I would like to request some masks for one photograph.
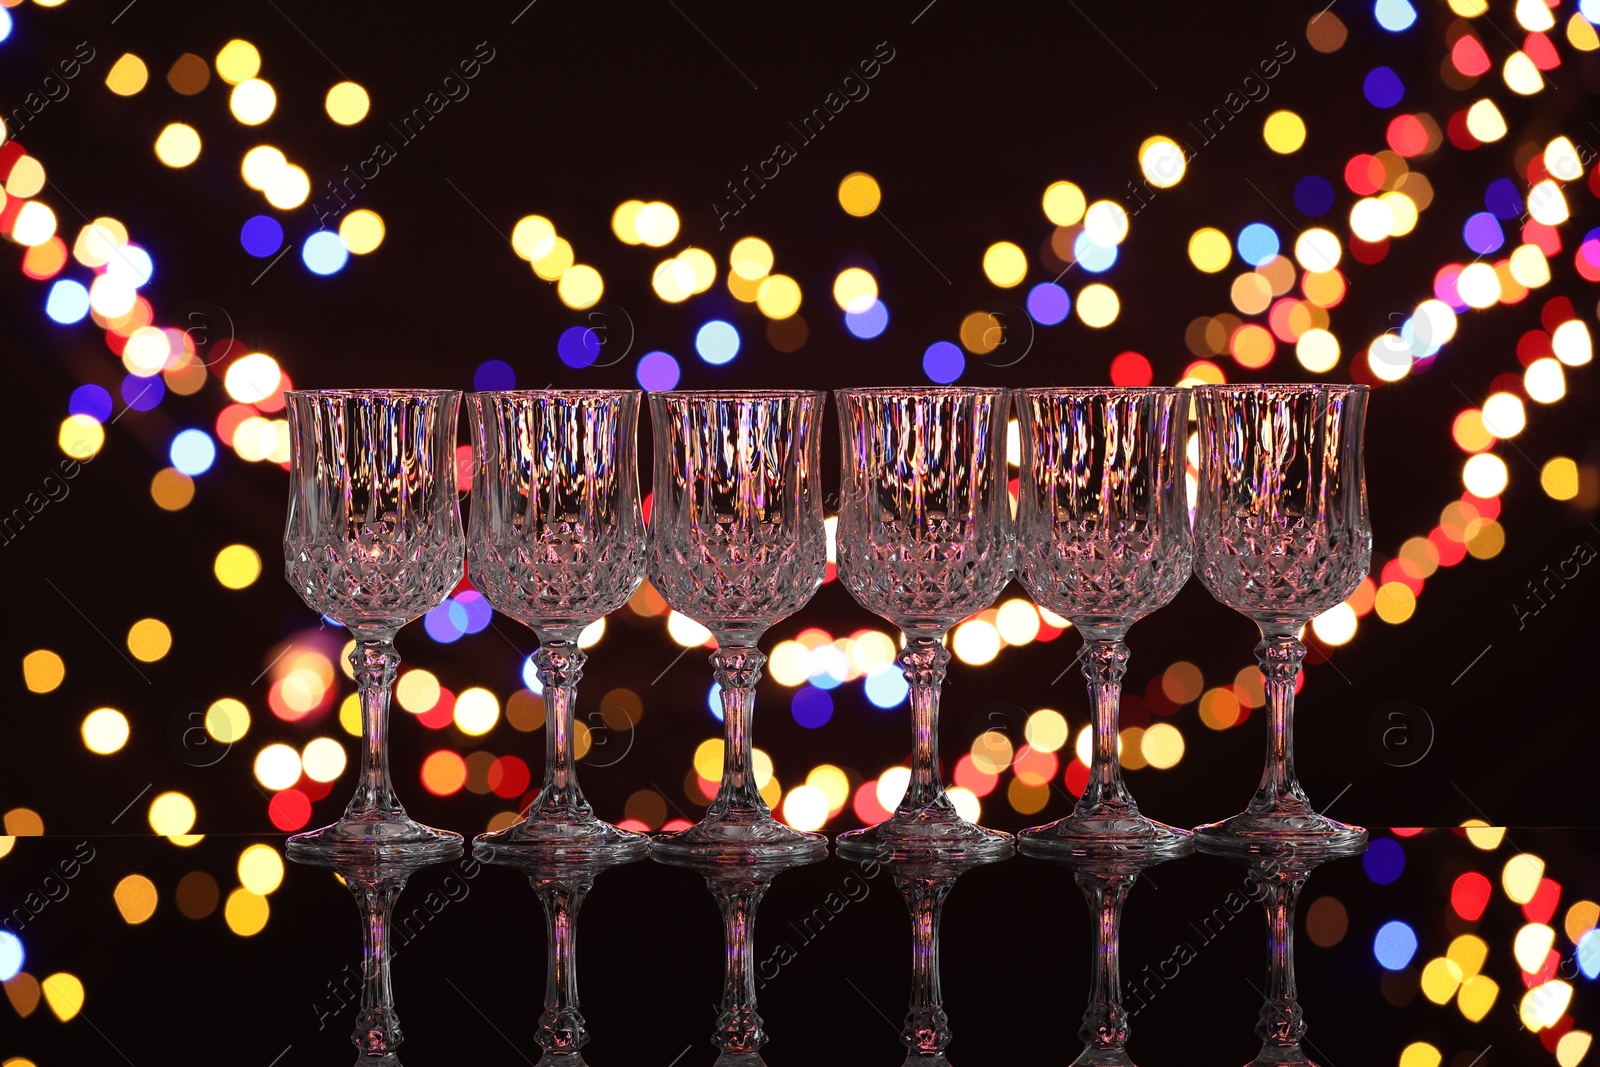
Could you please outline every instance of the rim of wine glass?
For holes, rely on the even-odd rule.
[[[650,398],[672,399],[676,398],[689,399],[748,400],[783,399],[802,397],[826,397],[826,390],[796,389],[791,390],[779,389],[703,389],[701,390],[675,390],[653,391],[649,393]]]
[[[840,387],[833,390],[836,396],[866,396],[871,397],[892,396],[927,397],[966,396],[1008,394],[1019,391],[1009,387],[935,385],[931,386],[892,386]]]
[[[466,392],[467,397],[495,397],[539,399],[555,398],[560,399],[608,399],[642,396],[643,390],[638,389],[580,388],[547,388],[540,389],[480,390]]]
[[[461,395],[461,390],[447,389],[372,388],[326,388],[324,389],[306,389],[286,390],[284,396],[291,397],[372,398],[422,398]]]
[[[1026,397],[1057,396],[1091,396],[1128,393],[1154,396],[1167,395],[1171,396],[1180,395],[1188,391],[1192,387],[1184,386],[1046,386],[1024,387],[1015,391]]]
[[[1225,383],[1221,384],[1199,384],[1187,387],[1196,394],[1211,394],[1222,395],[1276,391],[1312,394],[1359,393],[1370,393],[1371,387],[1363,384],[1315,383]]]

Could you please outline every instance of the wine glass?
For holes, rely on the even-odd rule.
[[[1184,444],[1189,400],[1184,388],[1031,388],[1021,393],[1022,470],[1018,516],[1019,576],[1039,604],[1071,620],[1084,637],[1083,668],[1094,716],[1094,746],[1088,783],[1070,816],[1018,834],[1020,852],[1069,864],[1095,918],[1095,943],[1089,1003],[1079,1035],[1087,1045],[1077,1064],[1131,1064],[1124,1049],[1129,1029],[1120,988],[1119,931],[1123,905],[1140,869],[1193,852],[1193,836],[1143,816],[1121,777],[1118,755],[1119,709],[1128,650],[1124,639],[1133,622],[1171,602],[1189,577],[1193,558],[1184,475]]]
[[[471,578],[493,607],[534,629],[540,644],[533,657],[544,692],[547,752],[543,787],[524,821],[475,838],[474,855],[485,861],[504,850],[519,850],[554,859],[581,860],[612,852],[639,859],[648,850],[648,838],[599,821],[577,783],[573,736],[576,687],[588,656],[577,645],[583,628],[621,607],[644,579],[646,531],[639,503],[635,439],[640,392],[631,390],[546,390],[474,393],[468,399],[476,462],[467,548]]]
[[[1363,468],[1362,435],[1369,388],[1357,385],[1213,385],[1194,388],[1199,437],[1199,483],[1194,525],[1197,573],[1217,600],[1255,620],[1263,637],[1256,648],[1269,712],[1269,745],[1265,770],[1257,791],[1243,814],[1197,828],[1197,846],[1204,851],[1234,856],[1258,851],[1262,843],[1292,840],[1302,857],[1315,853],[1327,859],[1362,852],[1368,832],[1316,813],[1294,774],[1292,723],[1295,686],[1305,649],[1297,636],[1313,617],[1340,604],[1356,590],[1370,569],[1371,541]]]
[[[456,485],[455,452],[459,391],[377,389],[288,391],[286,395],[291,441],[289,508],[283,542],[286,577],[309,607],[349,628],[356,642],[350,658],[360,695],[364,742],[357,790],[337,823],[289,838],[285,852],[293,860],[330,867],[337,858],[359,863],[390,859],[430,863],[455,858],[462,850],[461,835],[427,827],[409,818],[391,786],[387,747],[390,692],[400,660],[393,643],[397,629],[442,603],[461,578],[464,548]]]
[[[838,836],[840,856],[892,856],[903,861],[955,861],[965,858],[999,859],[1013,852],[1013,836],[978,826],[960,817],[945,791],[936,757],[939,692],[950,655],[944,635],[958,621],[991,605],[1012,575],[1015,547],[1006,473],[1005,442],[1010,393],[1000,388],[933,387],[845,389],[836,392],[840,412],[842,500],[836,539],[838,575],[850,594],[863,606],[898,625],[905,639],[898,660],[909,686],[914,732],[912,772],[906,793],[889,820]]]
[[[817,391],[661,391],[650,396],[654,447],[654,488],[651,513],[650,580],[669,606],[711,630],[718,643],[710,658],[720,690],[726,735],[722,784],[702,820],[693,827],[656,838],[652,851],[668,861],[825,856],[826,838],[777,823],[757,790],[752,763],[751,717],[756,685],[766,658],[756,645],[767,628],[803,607],[823,581],[826,565],[826,541],[822,510],[819,422],[826,395]]]

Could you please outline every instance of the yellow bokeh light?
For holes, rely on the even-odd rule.
[[[1569,907],[1562,927],[1570,941],[1576,943],[1589,931],[1600,923],[1600,905],[1590,900],[1578,900]]]
[[[241,174],[247,185],[253,189],[260,191],[265,190],[276,172],[287,165],[287,160],[282,150],[270,145],[258,145],[247,151],[241,162]]]
[[[558,297],[567,307],[577,310],[587,309],[598,303],[604,292],[604,283],[601,275],[594,267],[584,264],[575,264],[562,273],[557,284]]]
[[[1520,95],[1532,95],[1537,93],[1543,88],[1544,80],[1538,68],[1525,52],[1515,51],[1503,63],[1502,74],[1505,83],[1512,91]]]
[[[1551,277],[1548,262],[1541,248],[1533,244],[1523,244],[1514,250],[1509,258],[1509,270],[1514,280],[1528,288],[1539,288],[1548,283]]]
[[[1008,737],[999,730],[990,729],[982,732],[974,739],[969,749],[969,755],[975,767],[980,771],[987,774],[998,774],[1010,767],[1015,757],[1014,749]]]
[[[979,666],[993,661],[1000,651],[1002,644],[998,631],[991,623],[979,618],[963,622],[952,632],[950,646],[955,656],[968,665]]]
[[[761,313],[770,319],[779,320],[791,317],[800,309],[802,298],[800,286],[793,278],[782,274],[770,274],[760,282],[756,297],[756,304]]]
[[[241,885],[250,892],[266,897],[281,885],[285,871],[283,858],[274,847],[264,844],[253,844],[242,851],[237,864],[237,872]]]
[[[1270,114],[1264,122],[1263,135],[1265,142],[1272,151],[1279,154],[1290,154],[1300,149],[1305,144],[1307,133],[1305,123],[1297,113],[1287,110],[1279,110]]]
[[[1169,188],[1179,183],[1185,175],[1187,162],[1184,151],[1172,138],[1158,135],[1148,138],[1141,144],[1138,154],[1139,165],[1144,176],[1151,186],[1159,188]]]
[[[837,193],[839,203],[846,213],[856,217],[863,217],[871,214],[877,210],[881,202],[881,189],[876,179],[864,172],[853,172],[841,180]]]
[[[302,771],[300,754],[292,747],[283,743],[275,743],[266,746],[258,753],[253,765],[253,771],[257,780],[265,788],[277,791],[292,787],[300,778]]]
[[[204,727],[210,738],[223,743],[231,743],[244,737],[250,726],[250,715],[246,706],[241,702],[233,698],[220,698],[209,705],[204,718]]]
[[[474,687],[462,691],[457,699],[454,710],[454,722],[458,729],[470,736],[480,736],[489,732],[498,721],[500,714],[499,700],[491,692],[480,687]]]
[[[692,763],[697,775],[707,781],[717,781],[721,777],[724,758],[725,744],[722,738],[712,738],[704,741],[696,748],[692,758]]]
[[[1465,981],[1457,997],[1457,1005],[1463,1016],[1473,1022],[1481,1021],[1493,1007],[1498,995],[1499,989],[1498,983],[1486,975],[1477,974]]]
[[[1085,287],[1080,293],[1076,305],[1076,311],[1081,321],[1092,328],[1102,328],[1108,326],[1115,321],[1120,311],[1120,301],[1115,291],[1105,284],[1095,283]]]
[[[338,715],[340,727],[349,735],[353,737],[363,737],[362,718],[362,713],[359,695],[353,693],[346,696],[339,707]]]
[[[785,822],[799,830],[814,831],[821,829],[826,822],[829,814],[828,800],[821,790],[809,785],[800,785],[791,790],[784,798],[781,811]]]
[[[1169,723],[1156,721],[1144,731],[1139,747],[1145,761],[1152,767],[1159,769],[1168,769],[1180,762],[1185,752],[1185,743],[1181,732]]]
[[[1547,461],[1541,469],[1540,481],[1541,487],[1547,495],[1556,500],[1570,500],[1576,497],[1579,491],[1579,471],[1575,461],[1567,457],[1557,456]]]
[[[1394,216],[1388,205],[1378,198],[1367,197],[1358,201],[1351,209],[1349,217],[1351,232],[1359,239],[1368,243],[1378,243],[1388,238],[1395,223]]]
[[[1354,637],[1358,627],[1358,619],[1352,607],[1347,603],[1343,603],[1315,617],[1312,621],[1312,628],[1318,639],[1324,643],[1337,647],[1346,644]]]
[[[1294,252],[1296,260],[1304,270],[1313,273],[1325,273],[1336,268],[1341,258],[1342,250],[1337,236],[1327,229],[1313,228],[1302,232],[1296,241]]]
[[[1052,752],[1060,750],[1067,742],[1070,732],[1067,720],[1057,711],[1047,708],[1043,708],[1031,713],[1024,726],[1024,737],[1035,751]]]
[[[107,707],[91,711],[82,721],[81,732],[85,746],[92,752],[102,755],[109,755],[122,749],[130,736],[130,726],[126,716],[116,709]]]
[[[1530,853],[1518,853],[1507,861],[1502,871],[1502,887],[1508,898],[1518,905],[1525,905],[1533,899],[1544,876],[1545,864],[1541,858]]]
[[[1006,241],[991,244],[984,254],[982,263],[984,274],[992,284],[1004,288],[1015,287],[1026,277],[1028,266],[1026,256],[1016,244]]]
[[[148,82],[148,70],[146,64],[135,54],[125,53],[113,64],[106,77],[105,84],[115,94],[121,96],[131,96],[141,91]]]
[[[1549,357],[1542,357],[1529,364],[1524,373],[1524,389],[1530,399],[1543,404],[1553,403],[1561,399],[1566,393],[1565,374],[1559,361]]]
[[[347,756],[344,746],[334,738],[320,737],[309,741],[302,752],[301,761],[304,774],[315,782],[333,782],[343,773],[347,765]]]
[[[1002,639],[1007,645],[1020,646],[1032,642],[1040,632],[1041,622],[1037,611],[1031,602],[1023,598],[1017,597],[1003,602],[996,611],[995,625]]]
[[[328,92],[325,99],[325,108],[328,115],[335,123],[346,126],[358,123],[368,114],[370,107],[370,98],[365,89],[355,82],[343,81],[334,85]]]
[[[226,588],[235,590],[247,588],[254,583],[261,574],[262,566],[260,555],[250,546],[236,544],[225,547],[217,555],[214,562],[214,573],[220,583]]]
[[[746,237],[735,243],[730,252],[729,261],[732,272],[747,281],[758,281],[769,274],[774,264],[774,254],[769,244],[758,237]]]
[[[172,640],[170,629],[158,619],[146,618],[138,621],[130,628],[126,640],[129,651],[135,658],[145,662],[154,662],[163,658],[170,651]]]
[[[60,1021],[67,1022],[77,1016],[85,1000],[85,989],[80,979],[70,973],[58,972],[50,975],[39,981],[40,989],[48,1006]]]
[[[1188,246],[1188,255],[1194,266],[1205,273],[1218,273],[1227,267],[1231,260],[1233,249],[1229,238],[1219,229],[1207,227],[1196,231],[1190,238]]]
[[[511,236],[512,248],[518,256],[531,262],[535,262],[550,254],[554,248],[557,238],[556,231],[553,225],[547,218],[537,215],[530,215],[522,218],[514,225]]]
[[[1563,364],[1569,366],[1579,366],[1588,364],[1592,359],[1593,348],[1591,336],[1586,324],[1578,319],[1571,319],[1558,326],[1551,334],[1551,344],[1556,357]]]
[[[634,228],[641,242],[652,247],[661,247],[671,242],[678,234],[680,223],[678,215],[670,205],[662,202],[648,202],[639,209],[634,219]]]
[[[670,303],[679,303],[693,295],[694,275],[692,267],[675,257],[660,262],[653,273],[651,284],[654,291],[661,300]]]
[[[1526,427],[1526,413],[1520,397],[1507,392],[1497,392],[1488,397],[1482,407],[1480,416],[1487,430],[1497,438],[1508,439],[1517,435]]]
[[[689,248],[678,255],[677,260],[690,268],[693,280],[691,289],[695,293],[705,292],[714,284],[716,277],[716,261],[706,250],[698,248]]]
[[[290,210],[303,204],[310,194],[310,180],[306,171],[297,165],[285,163],[267,176],[263,192],[270,205],[281,210]]]
[[[189,834],[196,822],[197,814],[194,803],[183,793],[169,790],[152,799],[148,812],[149,825],[156,834],[168,837],[175,837]]]
[[[113,899],[123,920],[132,926],[148,921],[157,909],[158,895],[155,885],[149,878],[139,874],[129,874],[119,881],[113,891]]]
[[[37,195],[46,185],[46,176],[43,166],[36,157],[25,155],[15,161],[12,166],[11,172],[4,182],[4,191],[8,197],[25,198]]]
[[[151,480],[150,495],[157,506],[167,511],[180,511],[194,499],[194,481],[189,476],[169,467],[157,472]]]
[[[1492,100],[1486,98],[1476,101],[1468,110],[1466,122],[1468,131],[1475,140],[1485,143],[1491,143],[1505,136],[1507,132],[1507,126],[1503,116]]]
[[[575,256],[571,245],[565,238],[555,237],[545,255],[531,261],[532,268],[537,276],[546,281],[556,281],[575,263]]]
[[[669,636],[682,647],[694,647],[703,645],[712,637],[709,630],[689,617],[674,610],[668,615],[667,626]]]
[[[1573,990],[1570,984],[1560,979],[1553,979],[1528,990],[1524,995],[1519,1006],[1519,1015],[1524,1025],[1534,1032],[1556,1025],[1566,1012],[1571,1000]]]
[[[36,693],[48,693],[59,687],[64,679],[65,667],[62,657],[53,651],[45,649],[39,649],[31,652],[23,657],[22,664],[25,684],[29,691]]]
[[[1472,934],[1462,934],[1453,939],[1447,949],[1446,956],[1449,961],[1456,964],[1463,982],[1479,974],[1488,955],[1488,944],[1481,938]]]
[[[154,146],[155,154],[164,165],[174,168],[181,168],[192,164],[199,156],[201,149],[201,140],[197,131],[192,127],[182,123],[173,123],[166,126],[158,136]]]
[[[1481,498],[1497,497],[1504,491],[1508,483],[1509,473],[1504,461],[1494,453],[1482,452],[1466,459],[1463,470],[1463,482],[1468,491]]]
[[[1454,997],[1464,977],[1460,967],[1452,960],[1441,957],[1429,961],[1422,970],[1420,977],[1420,987],[1425,996],[1434,1004],[1443,1005]]]
[[[840,308],[848,313],[861,313],[871,308],[877,299],[878,289],[876,280],[870,272],[862,268],[852,267],[840,272],[835,279],[833,286],[833,296]]]
[[[1442,1062],[1442,1053],[1434,1046],[1426,1042],[1413,1042],[1403,1050],[1399,1059],[1398,1067],[1438,1067]],[[1434,1001],[1441,1004],[1446,1001]]]
[[[1314,373],[1325,373],[1331,370],[1338,364],[1340,357],[1340,348],[1337,340],[1331,332],[1318,328],[1313,328],[1304,332],[1296,342],[1296,359],[1305,369]]]
[[[1057,181],[1048,186],[1042,198],[1043,210],[1048,220],[1058,226],[1070,226],[1076,224],[1083,218],[1087,205],[1086,197],[1077,185],[1068,181]]]
[[[1537,974],[1543,966],[1554,945],[1556,933],[1552,927],[1542,923],[1527,923],[1519,930],[1513,942],[1513,955],[1521,970],[1529,974]]]
[[[1416,608],[1416,596],[1406,584],[1397,581],[1385,582],[1377,591],[1374,600],[1374,611],[1383,621],[1393,624],[1405,623],[1414,613]]]
[[[839,767],[829,764],[822,764],[813,769],[807,776],[805,784],[822,792],[827,801],[830,813],[842,809],[850,797],[850,784],[848,775]]]
[[[1588,1032],[1580,1030],[1570,1030],[1559,1039],[1556,1046],[1556,1059],[1558,1067],[1578,1067],[1589,1051],[1594,1037]],[[1575,14],[1573,20],[1581,20],[1582,16]]]
[[[1457,289],[1461,299],[1471,307],[1482,309],[1493,306],[1501,298],[1501,283],[1492,265],[1481,262],[1475,262],[1465,267],[1457,277]]]
[[[614,235],[620,240],[629,245],[637,245],[642,243],[636,226],[638,213],[645,205],[643,201],[632,199],[620,203],[614,211],[611,224]]]
[[[217,55],[215,64],[219,77],[230,84],[236,85],[255,77],[260,70],[261,62],[258,50],[250,42],[239,39],[234,39],[227,42]]]
[[[1582,52],[1590,52],[1600,49],[1600,34],[1597,34],[1595,25],[1591,23],[1579,12],[1574,12],[1566,24],[1566,37],[1573,47]],[[1570,1067],[1564,1062],[1562,1067]],[[1588,1047],[1585,1041],[1585,1052]]]
[[[98,421],[87,415],[75,414],[63,419],[58,434],[58,445],[67,456],[80,460],[92,459],[104,444],[105,436],[104,429]]]
[[[1564,182],[1574,181],[1581,177],[1583,172],[1583,163],[1572,141],[1563,135],[1549,141],[1543,154],[1543,159],[1546,170],[1555,178]]]
[[[1529,192],[1526,199],[1528,212],[1534,220],[1546,226],[1559,226],[1569,218],[1569,210],[1563,193],[1559,184],[1547,179],[1536,184]]]
[[[243,887],[231,891],[224,906],[224,915],[227,926],[235,934],[244,937],[252,936],[263,930],[270,916],[270,905],[266,898]]]
[[[361,255],[367,254],[377,249],[381,244],[386,234],[386,227],[381,217],[376,212],[366,209],[359,209],[345,216],[340,222],[339,233],[342,241],[351,253]]]
[[[271,117],[276,107],[276,93],[270,84],[258,78],[252,78],[236,84],[230,95],[230,109],[235,118],[243,124],[252,126],[261,124]]]
[[[17,243],[26,247],[35,247],[48,241],[56,234],[57,220],[52,208],[40,201],[29,201],[24,203],[16,216],[11,233],[12,239]]]

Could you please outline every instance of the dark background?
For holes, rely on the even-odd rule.
[[[96,4],[75,0],[56,10],[21,7],[0,55],[0,102],[19,100],[85,39],[98,56],[18,137],[45,164],[64,236],[99,214],[118,216],[154,255],[156,308],[220,307],[246,347],[275,355],[299,386],[469,386],[480,361],[508,360],[522,385],[632,386],[634,358],[579,372],[556,360],[555,337],[586,316],[567,310],[506,246],[515,219],[536,212],[552,218],[636,330],[632,356],[660,347],[680,358],[684,388],[920,383],[922,350],[995,294],[978,267],[985,246],[1009,238],[1031,253],[1049,233],[1038,195],[1060,177],[1117,200],[1146,135],[1183,133],[1286,40],[1297,54],[1253,105],[1140,213],[1107,281],[1123,300],[1115,326],[1042,328],[1024,361],[1001,369],[970,357],[963,383],[1104,383],[1112,355],[1136,348],[1169,383],[1191,359],[1182,334],[1192,317],[1229,310],[1227,273],[1199,275],[1183,252],[1194,228],[1282,221],[1304,173],[1337,179],[1348,156],[1381,147],[1388,116],[1361,100],[1362,75],[1385,62],[1407,81],[1405,108],[1445,117],[1490,92],[1513,130],[1501,143],[1412,161],[1433,180],[1435,202],[1378,266],[1343,262],[1352,290],[1333,314],[1344,380],[1369,340],[1428,295],[1438,266],[1467,259],[1458,228],[1524,141],[1583,135],[1600,71],[1563,41],[1554,89],[1519,99],[1489,75],[1464,93],[1439,81],[1449,11],[1429,7],[1411,32],[1385,34],[1365,6],[1336,7],[1352,38],[1333,56],[1306,46],[1306,9],[1040,5],[905,4],[764,10],[741,5],[495,6]],[[238,851],[252,839],[280,843],[248,766],[268,740],[305,741],[304,730],[273,719],[256,691],[251,736],[222,763],[196,769],[172,748],[168,725],[187,702],[246,692],[278,641],[315,620],[274,572],[285,490],[280,470],[221,451],[187,510],[161,512],[146,491],[178,428],[210,425],[225,398],[215,378],[199,393],[120,420],[63,500],[6,546],[12,655],[50,646],[68,660],[66,684],[38,697],[12,673],[0,805],[40,811],[48,832],[0,861],[0,904],[21,896],[81,839],[102,856],[25,935],[31,973],[71,970],[89,989],[82,1025],[0,1009],[0,1051],[50,1063],[158,1061],[326,1062],[348,1056],[346,1018],[319,1032],[311,1004],[358,950],[353,910],[326,874],[290,870],[265,933],[250,940],[176,914],[169,893],[184,871],[207,869],[228,889]],[[1355,640],[1309,671],[1297,733],[1300,775],[1317,805],[1365,826],[1582,825],[1592,822],[1594,575],[1586,571],[1521,630],[1511,603],[1580,541],[1600,545],[1592,513],[1545,497],[1536,470],[1552,454],[1600,461],[1592,368],[1568,368],[1568,395],[1506,447],[1505,552],[1437,573],[1402,627],[1366,617]],[[1482,1025],[1416,998],[1402,1010],[1381,997],[1369,940],[1383,920],[1407,915],[1425,939],[1413,969],[1444,950],[1449,862],[1501,866],[1448,833],[1406,844],[1413,863],[1394,886],[1375,886],[1352,861],[1318,872],[1307,895],[1336,894],[1351,908],[1351,936],[1332,949],[1302,948],[1302,982],[1323,1064],[1390,1062],[1414,1039],[1512,1064],[1551,1059],[1515,1020],[1514,909],[1497,894],[1502,1000]],[[1085,909],[1065,872],[1021,858],[964,877],[947,910],[945,973],[958,1062],[979,1064],[1075,1053],[1088,940]],[[721,969],[712,898],[690,873],[644,864],[605,875],[583,917],[584,991],[595,1062],[705,1063]],[[1451,419],[1487,394],[1547,297],[1564,292],[1593,330],[1595,290],[1573,273],[1570,250],[1595,219],[1594,197],[1575,184],[1552,284],[1518,305],[1463,315],[1461,332],[1428,372],[1376,391],[1368,420],[1368,476],[1377,553],[1386,559],[1461,492]],[[543,969],[537,900],[512,873],[488,869],[396,962],[411,1063],[530,1058]],[[907,980],[905,911],[883,878],[761,993],[776,1066],[828,1057],[892,1063]],[[264,274],[235,238],[243,219],[266,210],[235,167],[251,144],[278,143],[320,183],[369,155],[387,117],[407,112],[482,41],[496,50],[483,72],[362,194],[389,227],[381,249],[322,279],[289,254]],[[587,695],[624,683],[647,697],[630,758],[582,775],[599,812],[616,819],[629,792],[653,781],[677,804],[692,748],[713,732],[697,652],[649,685],[678,652],[660,625],[620,619],[591,657]],[[58,327],[42,315],[45,286],[16,274],[0,290],[12,402],[0,499],[19,502],[59,460],[54,437],[72,387],[96,381],[114,392],[122,371],[92,326]],[[1253,908],[1135,1023],[1142,1060],[1238,1063],[1250,1054],[1265,938]],[[754,232],[804,289],[811,340],[792,356],[765,343],[760,315],[724,289],[669,307],[649,291],[654,263],[690,243],[715,254]],[[1262,715],[1228,732],[1203,729],[1190,705],[1176,718],[1189,748],[1176,769],[1129,773],[1146,811],[1179,826],[1238,811],[1260,771]],[[768,682],[756,733],[786,783],[824,759],[870,777],[907,753],[905,709],[881,714],[847,685],[826,728],[803,731],[780,708],[789,692]],[[1006,652],[985,669],[953,664],[945,691],[945,752],[951,762],[986,725],[984,700],[1060,708],[1077,729],[1088,713],[1075,672],[1051,685],[1077,649],[1072,635]],[[1223,679],[1250,662],[1254,628],[1195,584],[1133,632],[1130,692],[1180,657]],[[1241,881],[1225,861],[1200,857],[1157,870],[1129,905],[1126,970],[1135,975]],[[896,51],[862,102],[850,105],[722,232],[712,202],[884,40]],[[266,126],[245,129],[228,117],[225,84],[180,98],[161,79],[180,52],[211,56],[233,36],[256,42],[279,104]],[[504,621],[442,648],[412,627],[400,651],[453,688],[513,689],[532,635]],[[393,752],[401,792],[416,819],[474,834],[503,801],[424,793],[414,768],[440,740],[400,721]],[[110,820],[148,783],[195,797],[206,841],[185,852]],[[1426,708],[1437,738],[1421,763],[1395,769],[1368,745],[1368,719],[1395,698]],[[871,343],[849,337],[828,293],[835,272],[870,264],[892,314],[888,332]],[[778,880],[761,915],[757,950],[839,884],[849,870],[833,859]],[[1577,896],[1600,894],[1591,834],[1513,833]],[[621,246],[610,233],[611,209],[628,197],[673,203],[683,228],[668,250]],[[817,623],[836,633],[878,623],[832,582],[766,646]],[[147,615],[173,627],[174,652],[137,674],[106,645]],[[130,715],[134,737],[115,758],[90,756],[77,735],[85,711],[109,703]],[[216,549],[237,541],[257,547],[267,573],[244,593],[225,593],[210,575]],[[163,907],[139,928],[121,923],[110,888],[132,870],[156,880]],[[693,330],[713,316],[739,324],[745,347],[723,368],[693,358]],[[845,216],[834,198],[838,179],[859,168],[883,184],[885,218]],[[178,119],[202,132],[201,160],[176,172],[152,158],[155,133]],[[327,122],[321,96],[346,75],[372,94],[371,116],[352,129]],[[1309,144],[1290,158],[1268,151],[1259,124],[1277,106],[1307,119]],[[109,94],[103,77],[124,50],[146,58],[152,83],[131,100]],[[1067,814],[1069,797],[1022,818],[994,794],[983,821],[1009,831]],[[1525,34],[1498,8],[1476,27],[1497,64]],[[538,743],[500,725],[489,743],[538,763]],[[279,215],[292,242],[317,228],[311,205]],[[312,816],[326,823],[347,796],[347,774]],[[1283,347],[1263,380],[1304,377]],[[1596,1023],[1583,979],[1572,1013]],[[445,876],[417,874],[406,902]],[[1343,190],[1330,227],[1345,234]]]

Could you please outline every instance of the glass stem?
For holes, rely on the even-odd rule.
[[[582,903],[592,884],[589,880],[554,880],[535,877],[531,880],[544,908],[547,930],[547,977],[543,1012],[540,1018],[536,1039],[547,1060],[558,1063],[569,1056],[576,1064],[579,1051],[589,1040],[586,1023],[579,1009],[575,951],[577,916]]]
[[[1269,736],[1267,760],[1262,780],[1250,805],[1251,812],[1300,814],[1310,812],[1310,804],[1295,776],[1293,748],[1293,718],[1296,681],[1306,649],[1292,631],[1264,628],[1262,641],[1256,647],[1269,713]]]
[[[753,645],[727,645],[720,642],[718,648],[711,656],[724,713],[725,731],[725,749],[723,779],[717,795],[708,811],[708,815],[741,814],[768,816],[770,812],[756,785],[752,757],[752,719],[756,685],[767,657]]]
[[[897,660],[908,684],[914,734],[911,778],[906,792],[895,814],[899,817],[908,817],[937,804],[948,804],[938,761],[938,719],[941,688],[951,653],[943,644],[943,635],[908,635],[905,646],[900,652]]]
[[[362,713],[364,744],[357,790],[345,810],[346,819],[376,813],[404,819],[405,813],[393,790],[388,763],[388,722],[391,691],[401,659],[393,646],[393,634],[358,635],[355,647],[349,657],[358,687]]]
[[[593,812],[577,784],[575,763],[574,714],[576,687],[582,676],[582,669],[588,657],[573,641],[562,637],[541,635],[540,647],[533,656],[539,680],[544,688],[546,727],[546,760],[543,784],[533,810],[543,817],[589,817]]]
[[[405,885],[406,875],[365,880],[352,877],[347,882],[355,896],[363,927],[363,977],[362,998],[352,1039],[359,1050],[358,1062],[391,1062],[403,1038],[394,1006],[391,977],[390,916],[394,904]]]
[[[938,1057],[952,1040],[947,1014],[943,1008],[939,960],[939,927],[944,902],[955,880],[953,876],[938,877],[898,875],[895,882],[906,901],[912,921],[912,995],[901,1038],[910,1056]]]
[[[1087,682],[1094,716],[1094,743],[1088,782],[1075,810],[1076,815],[1137,814],[1137,807],[1121,776],[1119,754],[1119,720],[1122,685],[1129,653],[1123,639],[1128,627],[1091,627],[1084,628],[1083,674]]]
[[[1296,1049],[1307,1029],[1297,996],[1293,962],[1293,933],[1296,901],[1308,874],[1307,870],[1283,867],[1282,858],[1268,858],[1265,862],[1250,869],[1249,880],[1263,889],[1263,901],[1267,910],[1271,954],[1266,994],[1255,1032],[1263,1040],[1265,1049]]]
[[[713,1041],[724,1057],[755,1056],[767,1040],[758,1012],[753,959],[753,927],[756,911],[767,887],[765,880],[713,878],[709,883],[721,910],[724,924],[726,960],[724,993]]]
[[[1089,1049],[1097,1051],[1122,1051],[1129,1034],[1128,1017],[1123,1007],[1120,974],[1119,930],[1124,903],[1137,875],[1132,873],[1118,873],[1081,870],[1074,876],[1095,918],[1094,952],[1089,1003],[1078,1035]]]

